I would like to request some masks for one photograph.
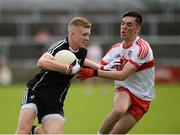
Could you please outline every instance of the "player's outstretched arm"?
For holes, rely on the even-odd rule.
[[[90,67],[94,69],[101,69],[101,65],[94,62],[86,58],[84,62],[84,66],[86,66]]]
[[[137,69],[138,68],[129,62],[127,62],[124,67],[123,70],[119,71],[110,71],[98,70],[98,77],[106,78],[114,80],[121,80],[121,81],[125,79],[135,72]]]
[[[79,74],[78,77],[78,79],[83,80],[96,76],[103,78],[105,78],[115,80],[123,80],[125,79],[132,74],[137,70],[137,67],[132,64],[129,62],[127,62],[127,63],[124,67],[122,71],[111,71],[97,70],[90,68],[81,68],[78,74]]]

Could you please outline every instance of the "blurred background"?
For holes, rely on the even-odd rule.
[[[178,0],[104,0],[50,0],[0,0],[0,51],[1,57],[5,59],[12,73],[12,82],[21,82],[32,76],[36,69],[36,61],[45,49],[45,47],[65,37],[67,33],[67,23],[75,16],[82,16],[88,18],[93,23],[91,41],[99,44],[99,45],[103,50],[103,55],[110,46],[121,40],[119,34],[119,29],[121,16],[125,11],[134,9],[141,11],[144,16],[144,24],[142,29],[141,36],[147,40],[151,45],[155,55],[158,73],[156,78],[161,81],[180,81],[180,73],[178,72],[180,65],[180,1]]]
[[[0,133],[14,133],[16,126],[20,107],[21,99],[26,82],[38,71],[36,64],[37,60],[48,47],[59,40],[64,39],[67,35],[67,23],[75,16],[82,16],[90,20],[93,24],[92,31],[92,35],[88,46],[89,52],[94,52],[87,56],[97,62],[113,44],[120,41],[119,30],[121,15],[128,10],[138,10],[144,15],[144,23],[140,35],[149,42],[154,52],[156,67],[156,97],[153,103],[151,111],[145,117],[138,126],[133,129],[130,133],[180,133],[180,120],[179,116],[180,112],[180,91],[180,52],[180,0],[0,0],[0,107]],[[100,124],[107,113],[111,110],[113,94],[113,80],[108,83],[101,79],[99,84],[87,85],[89,82],[74,84],[71,89],[67,97],[65,109],[69,120],[65,129],[65,133],[96,133]],[[78,109],[82,107],[84,109]],[[83,126],[88,124],[88,126]]]

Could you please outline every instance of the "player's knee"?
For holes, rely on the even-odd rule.
[[[23,125],[21,126],[19,126],[16,130],[16,134],[28,134],[30,131],[31,130],[30,127]]]
[[[62,134],[64,132],[58,129],[54,129],[50,130],[51,129],[48,130],[46,129],[44,130],[46,134]]]
[[[46,135],[47,134],[62,134],[63,132],[63,128],[61,126],[57,125],[51,126],[52,125],[48,126],[47,126],[44,128],[43,129]]]
[[[122,117],[126,112],[126,109],[122,108],[116,108],[118,109],[113,109],[112,114],[118,119]]]

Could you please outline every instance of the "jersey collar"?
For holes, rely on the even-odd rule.
[[[79,49],[76,50],[72,49],[69,45],[69,50],[75,53],[79,51]]]
[[[130,48],[133,44],[135,41],[140,37],[137,36],[133,42],[133,43],[129,44],[125,46],[124,44],[124,40],[123,43],[123,48],[126,49]]]

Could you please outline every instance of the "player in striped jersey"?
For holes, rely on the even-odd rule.
[[[49,48],[47,52],[42,55],[38,61],[37,65],[41,70],[34,78],[28,81],[26,90],[23,98],[22,105],[20,113],[19,120],[16,132],[18,134],[26,134],[30,133],[34,120],[37,114],[39,122],[43,126],[35,129],[35,133],[48,134],[63,134],[64,123],[65,121],[63,107],[65,98],[72,80],[73,76],[77,73],[84,62],[85,58],[87,54],[87,50],[85,47],[89,39],[90,35],[91,27],[91,23],[86,19],[82,17],[75,17],[69,22],[68,29],[68,37],[65,39],[54,44]],[[69,50],[75,54],[77,58],[75,64],[76,65],[68,65],[61,63],[57,63],[54,59],[55,54],[61,50]],[[33,131],[34,133],[34,126]]]
[[[96,67],[98,69],[87,68],[83,68],[80,70],[78,78],[82,80],[96,76],[115,80],[115,94],[113,108],[111,112],[107,115],[99,130],[99,134],[120,134],[118,133],[125,134],[141,119],[145,112],[147,112],[151,102],[154,96],[154,77],[155,79],[154,70],[154,66],[155,68],[153,53],[148,43],[144,40],[138,36],[142,25],[142,15],[137,11],[129,11],[124,14],[122,18],[120,31],[121,37],[123,41],[112,46],[107,53],[103,58],[101,62],[102,65],[99,71],[100,65]],[[109,70],[111,71],[104,71]]]

